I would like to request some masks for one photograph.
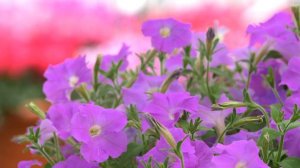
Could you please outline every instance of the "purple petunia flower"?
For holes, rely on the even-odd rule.
[[[47,100],[53,103],[62,103],[70,101],[70,95],[71,93],[76,87],[85,82],[88,83],[92,81],[92,74],[91,70],[87,68],[86,64],[85,59],[84,57],[78,57],[76,58],[68,59],[62,63],[61,64],[49,66],[44,75],[47,80],[44,84],[43,88],[43,92],[45,93]]]
[[[23,161],[20,161],[18,164],[18,168],[30,168],[35,165],[40,166],[42,166],[42,163],[37,160],[27,160]]]
[[[122,71],[126,70],[127,66],[128,66],[128,62],[127,58],[130,53],[129,48],[126,44],[123,44],[121,48],[118,53],[119,54],[111,55],[104,55],[102,58],[100,68],[101,69],[105,71],[108,71],[114,62],[116,65],[119,61],[123,61],[121,66],[120,69]]]
[[[297,93],[294,93],[284,101],[284,105],[283,107],[284,113],[284,117],[285,119],[289,119],[292,115],[293,114],[294,106],[297,105],[299,109],[300,107],[300,92],[295,92]]]
[[[119,156],[126,151],[127,147],[127,135],[123,130],[127,123],[127,118],[125,113],[112,109],[105,109],[101,107],[91,104],[83,105],[79,108],[79,112],[74,115],[71,121],[71,132],[74,138],[78,141],[82,143],[80,151],[84,158],[89,162],[93,161],[102,162],[108,159],[109,155],[110,157],[115,158]]]
[[[299,127],[288,131],[285,135],[284,142],[284,148],[288,155],[288,156],[293,157],[300,157],[300,145],[299,147],[300,136],[299,131],[300,133],[300,129]]]
[[[192,96],[187,92],[177,92],[175,93],[168,93],[164,94],[160,93],[154,93],[151,102],[147,105],[143,111],[147,113],[149,113],[161,123],[167,127],[172,127],[174,123],[178,121],[184,110],[193,114],[197,112],[199,106],[198,103],[198,97],[194,96]]]
[[[142,73],[140,73],[135,82],[131,88],[123,88],[122,91],[124,103],[127,106],[131,104],[136,106],[139,111],[142,111],[145,106],[150,98],[151,98],[151,94],[155,92],[158,92],[162,84],[166,77],[167,76],[148,76]],[[173,82],[169,87],[167,93],[175,92],[184,91],[184,88],[177,81],[173,81]]]
[[[49,118],[52,122],[55,127],[56,127],[58,132],[58,136],[62,139],[66,139],[71,136],[71,119],[75,113],[76,114],[78,111],[78,109],[80,105],[79,103],[66,103],[62,104],[55,104],[50,107],[47,114]]]
[[[243,140],[239,141],[235,141],[229,145],[218,144],[215,148],[216,155],[212,158],[212,161],[215,166],[215,167],[219,168],[240,168],[244,167],[251,168],[268,168],[268,166],[260,159],[259,154],[259,149],[256,145],[256,143],[252,140],[248,141],[246,140]]]
[[[297,38],[293,31],[293,29],[295,26],[293,22],[292,18],[290,14],[284,12],[280,12],[267,21],[258,25],[259,26],[251,25],[247,28],[247,33],[250,34],[250,46],[252,46],[257,43],[262,44],[266,42],[270,42],[268,43],[271,44],[271,49],[274,49],[278,51],[282,54],[284,58],[289,59],[294,56],[298,56],[298,54],[300,51],[300,43]]]
[[[281,84],[283,84],[287,85],[290,90],[295,91],[300,91],[300,70],[299,66],[300,64],[300,57],[294,57],[289,60],[287,69],[286,70],[282,75],[282,76]]]
[[[212,166],[211,161],[212,157],[212,153],[209,147],[202,141],[196,140],[198,141],[191,141],[188,137],[183,143],[181,147],[181,151],[184,157],[185,167],[188,168],[209,168]],[[166,141],[162,136],[157,142],[154,148],[153,148],[149,151],[143,156],[137,159],[142,162],[147,162],[150,157],[152,157],[152,160],[156,163],[163,163],[166,158],[169,157],[169,163],[172,167],[176,168],[180,168],[181,167],[181,163],[177,156],[172,152],[172,148],[171,147]],[[181,129],[177,128],[172,128],[168,130],[170,131],[170,132],[173,136],[176,142],[178,142],[182,140],[185,136],[185,134]]]
[[[253,93],[253,99],[257,102],[263,105],[270,105],[278,102],[278,100],[275,96],[271,89],[271,88],[264,78],[263,76],[267,75],[268,73],[268,68],[271,67],[273,68],[273,71],[275,79],[275,85],[279,93],[280,96],[284,101],[285,97],[285,90],[280,86],[279,85],[281,79],[280,76],[283,66],[284,68],[284,63],[280,61],[272,59],[258,64],[256,73],[252,75],[250,82],[250,88]]]
[[[53,166],[53,168],[95,168],[100,167],[96,164],[98,163],[89,163],[83,159],[76,155],[73,155],[69,156],[66,160],[58,162],[58,163]]]
[[[42,119],[38,127],[40,128],[40,132],[39,143],[43,145],[46,141],[53,137],[53,136],[55,132],[56,134],[57,130],[53,125],[52,121],[48,119],[44,119],[43,121]]]
[[[187,24],[182,23],[170,18],[171,19],[166,19],[150,20],[143,23],[142,27],[142,31],[145,36],[150,36],[152,45],[155,49],[165,52],[170,53],[176,48],[178,48],[186,46],[190,44],[192,36],[191,29],[190,31],[191,26]]]

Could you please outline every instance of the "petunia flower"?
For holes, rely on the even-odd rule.
[[[110,157],[115,158],[119,156],[126,151],[127,147],[127,135],[123,130],[127,123],[127,118],[125,113],[112,109],[105,109],[99,106],[91,104],[86,104],[88,105],[83,105],[79,108],[79,112],[74,115],[71,121],[71,133],[76,140],[82,143],[80,151],[84,158],[89,162],[95,161],[102,162],[108,159]]]
[[[43,92],[45,93],[47,100],[53,103],[62,103],[70,101],[71,92],[78,86],[83,83],[87,83],[91,82],[92,78],[92,74],[91,70],[87,68],[84,57],[79,57],[75,58],[69,59],[60,64],[49,66],[44,75],[46,79],[46,81],[44,84],[43,88]]]
[[[151,94],[155,92],[158,92],[162,84],[166,77],[167,76],[148,76],[142,73],[140,73],[132,87],[128,88],[123,88],[122,90],[123,100],[125,105],[127,106],[131,104],[136,106],[139,111],[142,111],[145,106],[151,98]],[[184,91],[184,90],[183,86],[178,83],[177,81],[173,81],[173,82],[169,87],[167,93],[175,92]]]
[[[281,85],[282,84],[283,84],[287,85],[290,90],[295,91],[300,91],[300,73],[299,69],[300,70],[299,66],[300,62],[300,57],[294,57],[289,60],[287,69],[286,70],[282,75]]]
[[[293,31],[293,29],[295,26],[292,19],[291,15],[285,12],[281,12],[276,14],[271,18],[265,22],[258,25],[252,25],[248,26],[247,31],[248,34],[250,34],[250,46],[252,46],[256,44],[262,44],[267,43],[271,44],[271,49],[276,50],[282,54],[284,58],[288,60],[289,59],[294,56],[298,56],[298,54],[300,51],[300,43],[297,38]]]
[[[95,168],[100,167],[96,164],[98,163],[89,163],[83,159],[79,156],[74,154],[74,155],[69,156],[66,160],[58,162],[58,163],[53,166],[53,168]]]
[[[181,148],[181,151],[183,155],[186,168],[209,168],[212,166],[211,162],[212,156],[212,152],[210,148],[202,141],[196,140],[198,141],[192,141],[188,138],[183,141]],[[154,163],[163,163],[168,156],[169,160],[170,167],[179,168],[181,167],[181,163],[180,161],[173,151],[171,147],[163,137],[161,137],[157,142],[154,148],[153,148],[144,155],[142,156],[137,159],[141,162],[147,162],[151,156]],[[173,136],[176,141],[177,142],[181,141],[186,136],[185,134],[181,129],[177,128],[171,128],[169,130]]]
[[[252,96],[254,100],[255,101],[263,105],[270,105],[276,103],[278,103],[278,99],[275,96],[271,88],[264,78],[263,76],[267,75],[268,74],[268,70],[271,66],[272,67],[274,75],[275,81],[275,85],[280,97],[284,100],[285,98],[285,91],[283,87],[279,85],[281,78],[280,74],[284,66],[284,63],[280,61],[272,59],[258,64],[257,67],[256,73],[254,73],[251,77],[250,84],[250,88],[253,95]]]
[[[252,168],[268,168],[268,166],[260,159],[259,154],[259,149],[256,145],[256,143],[252,140],[246,141],[248,140],[243,140],[239,141],[235,141],[232,143],[228,145],[218,144],[215,148],[215,153],[218,155],[213,156],[212,161],[215,166],[215,167],[220,168],[245,168],[243,167]]]
[[[164,52],[171,53],[174,49],[186,46],[190,44],[192,36],[191,29],[190,31],[191,26],[187,24],[182,23],[173,19],[169,18],[170,19],[164,19],[150,20],[143,23],[142,27],[142,31],[145,36],[150,36],[151,38],[151,42],[153,47],[158,50]]]
[[[39,143],[43,145],[46,141],[53,137],[54,133],[58,132],[57,131],[57,130],[54,126],[51,120],[47,119],[43,119],[45,120],[41,120],[41,121],[38,127],[39,127],[40,131]]]
[[[20,161],[18,164],[18,168],[31,168],[33,166],[37,165],[38,166],[42,166],[42,163],[40,161],[36,160],[23,160],[25,161]]]
[[[293,157],[300,157],[300,148],[299,143],[300,139],[300,135],[299,133],[300,129],[299,127],[288,131],[285,135],[284,142],[284,150],[287,152],[288,156]]]
[[[151,102],[147,105],[143,111],[144,112],[149,113],[156,119],[161,123],[167,127],[172,127],[178,120],[185,110],[186,111],[192,114],[193,114],[197,111],[199,106],[198,103],[198,97],[194,96],[192,96],[187,92],[177,92],[175,93],[165,93],[167,94],[159,93],[154,93]]]
[[[106,71],[109,70],[113,63],[117,64],[119,61],[123,61],[121,66],[120,69],[122,71],[126,70],[127,66],[128,66],[128,62],[127,58],[131,52],[129,51],[129,47],[125,44],[123,44],[121,48],[117,54],[113,55],[114,54],[108,55],[104,55],[102,58],[100,68],[101,69]]]
[[[50,119],[55,127],[56,127],[58,134],[59,137],[64,140],[71,136],[71,120],[74,114],[76,114],[80,105],[79,103],[65,103],[63,104],[55,104],[50,107],[47,114],[49,119]]]

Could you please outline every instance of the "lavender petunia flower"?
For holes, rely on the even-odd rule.
[[[246,140],[243,140],[239,141],[235,141],[229,145],[218,144],[215,148],[216,155],[212,158],[212,161],[217,168],[240,168],[244,167],[251,168],[268,168],[268,166],[260,159],[259,154],[259,149],[256,145],[256,143],[252,140],[248,141]]]
[[[166,64],[165,65],[169,73],[170,71],[170,73],[178,69],[182,68],[183,64],[183,56],[181,53],[170,57],[166,60]]]
[[[136,106],[139,111],[142,111],[145,106],[150,98],[151,98],[151,94],[155,92],[158,92],[162,84],[166,77],[167,76],[146,76],[145,74],[141,73],[140,73],[137,79],[131,88],[123,88],[122,91],[124,104],[128,106],[129,105],[131,104]],[[175,92],[184,91],[184,88],[176,81],[174,81],[169,87],[167,93]]]
[[[38,127],[40,128],[40,132],[39,143],[43,145],[46,141],[53,137],[53,136],[55,132],[56,134],[57,130],[53,125],[52,121],[48,119],[44,119],[43,121],[42,119]]]
[[[122,71],[126,70],[127,66],[128,66],[128,62],[127,58],[130,53],[129,48],[126,44],[123,44],[121,48],[118,53],[119,54],[111,55],[104,55],[102,58],[100,68],[101,69],[105,71],[108,71],[114,62],[116,65],[119,61],[123,61],[121,66],[120,69]]]
[[[295,92],[297,93],[294,93],[284,101],[284,104],[283,108],[284,112],[284,117],[285,119],[289,119],[292,115],[293,113],[294,107],[296,104],[299,108],[300,106],[300,92]]]
[[[58,163],[53,166],[53,168],[95,168],[100,167],[96,164],[98,163],[89,163],[83,159],[76,155],[73,155],[69,156],[66,160],[58,162]]]
[[[42,166],[42,163],[37,160],[26,160],[24,161],[20,161],[18,164],[18,168],[31,168],[33,166],[37,165],[38,166]]]
[[[169,160],[171,164],[175,162],[177,159],[177,157],[172,150],[172,148],[168,143],[162,135],[159,140],[156,143],[155,147],[154,147],[144,155],[143,156],[138,158],[139,161],[142,162],[147,162],[150,157],[152,157],[152,160],[156,163],[163,163],[166,158],[169,157]],[[168,129],[176,141],[177,142],[181,141],[184,138],[186,134],[181,130],[183,129],[175,128]],[[195,150],[191,143],[189,139],[186,139],[183,143],[181,149],[183,153],[189,153],[194,154],[195,152]]]
[[[85,82],[88,83],[92,81],[92,74],[91,70],[87,68],[86,64],[85,59],[84,57],[78,57],[76,58],[68,59],[62,63],[61,64],[49,66],[44,75],[47,80],[44,84],[43,88],[43,92],[45,93],[47,100],[53,103],[62,103],[70,101],[70,95],[71,93],[76,87]]]
[[[284,142],[284,148],[287,153],[289,157],[300,157],[300,145],[299,147],[300,136],[299,131],[300,133],[300,129],[299,127],[288,131],[285,135]]]
[[[295,91],[300,91],[300,67],[299,69],[300,61],[300,57],[294,57],[289,60],[287,69],[286,70],[282,75],[281,85],[282,84],[283,84],[287,85],[290,90]]]
[[[193,114],[197,112],[199,106],[198,101],[198,97],[194,96],[192,96],[187,92],[178,92],[176,93],[168,93],[164,94],[160,93],[154,93],[151,102],[147,105],[143,111],[147,113],[149,113],[160,122],[167,127],[172,127],[174,123],[178,121],[184,110]]]
[[[275,85],[279,93],[280,96],[284,101],[285,97],[285,91],[283,87],[279,85],[281,79],[280,77],[281,71],[284,66],[284,63],[280,61],[271,59],[265,62],[262,62],[258,64],[256,73],[252,75],[250,83],[250,88],[253,93],[253,99],[257,102],[263,105],[270,105],[278,102],[278,100],[275,96],[271,89],[271,88],[266,81],[263,76],[267,75],[268,73],[268,68],[271,67],[273,68],[273,71],[275,79]]]
[[[112,109],[105,109],[98,106],[91,104],[83,105],[79,108],[79,112],[74,115],[71,121],[71,132],[74,138],[78,141],[82,143],[80,151],[84,158],[89,162],[93,161],[102,162],[108,159],[109,155],[110,157],[115,158],[119,156],[126,151],[127,147],[127,135],[123,130],[127,123],[127,118],[125,113]]]
[[[76,114],[78,111],[78,109],[80,105],[79,103],[65,103],[63,104],[55,104],[50,107],[47,114],[49,118],[53,123],[53,124],[57,129],[59,138],[64,139],[64,140],[71,136],[71,119],[75,113]]]
[[[267,42],[271,45],[271,49],[274,49],[280,52],[284,57],[284,58],[289,59],[294,56],[298,56],[298,54],[300,51],[300,43],[297,38],[293,31],[293,29],[295,26],[293,22],[292,18],[290,14],[284,12],[280,12],[267,21],[258,25],[259,26],[251,25],[247,28],[247,33],[250,34],[250,46],[252,46],[257,43],[262,44],[266,42]]]
[[[170,18],[171,19],[166,19],[150,20],[143,23],[142,27],[142,31],[145,36],[150,36],[152,45],[157,50],[165,52],[170,53],[176,48],[178,48],[186,46],[190,44],[191,40],[192,34],[190,30],[191,26],[187,24],[182,23]]]

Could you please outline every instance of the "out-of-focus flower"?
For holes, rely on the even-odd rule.
[[[148,76],[142,73],[140,73],[132,87],[128,88],[123,88],[122,90],[124,103],[125,105],[129,105],[131,104],[136,106],[139,111],[142,111],[145,106],[150,99],[151,99],[151,95],[156,92],[158,92],[162,84],[166,77],[167,76]],[[184,88],[177,81],[173,81],[173,82],[169,87],[167,91],[167,93],[177,92],[184,91]]]
[[[192,96],[187,92],[179,92],[175,93],[168,93],[164,94],[160,93],[154,93],[151,102],[147,105],[143,111],[144,112],[149,113],[156,119],[160,122],[167,127],[173,127],[175,122],[177,122],[180,117],[183,113],[183,111],[186,111],[195,114],[198,109],[199,105],[198,104],[198,97],[194,96]]]
[[[300,157],[300,148],[299,143],[300,139],[300,135],[299,133],[300,129],[299,127],[288,131],[285,135],[284,142],[284,148],[286,151],[288,155],[288,156],[293,157]]]
[[[282,77],[281,84],[283,84],[287,85],[290,90],[295,91],[299,91],[300,89],[300,73],[299,69],[300,61],[300,57],[294,57],[290,59],[288,63],[288,66],[285,72],[283,72]]]
[[[91,70],[87,68],[85,60],[85,57],[77,57],[79,58],[68,59],[62,63],[57,65],[53,65],[48,68],[44,75],[47,79],[43,87],[43,92],[45,93],[47,100],[48,100],[53,103],[61,103],[70,101],[71,92],[78,86],[83,83],[86,82],[86,83],[91,82],[92,78],[92,74]]]
[[[24,161],[20,161],[18,164],[18,168],[30,168],[35,165],[40,166],[42,166],[42,163],[37,160],[28,160]]]
[[[297,105],[299,109],[300,105],[300,92],[296,92],[294,93],[284,101],[284,107],[283,105],[284,115],[285,119],[289,119],[292,115],[293,114],[294,106]]]
[[[285,90],[279,84],[281,80],[281,72],[284,66],[284,63],[278,60],[276,60],[272,59],[258,64],[257,67],[256,73],[253,74],[250,83],[250,88],[253,94],[253,99],[257,102],[264,105],[268,105],[279,102],[278,101],[278,100],[273,93],[271,88],[264,77],[262,77],[268,74],[268,70],[271,66],[272,67],[274,75],[276,88],[278,91],[280,96],[284,101],[285,97]]]
[[[75,113],[76,114],[78,111],[78,107],[79,109],[80,104],[74,103],[66,103],[62,104],[55,104],[50,107],[47,114],[49,119],[52,121],[53,125],[57,128],[58,136],[62,139],[67,139],[71,134],[71,120]]]
[[[40,132],[39,143],[43,145],[45,142],[54,136],[54,133],[58,132],[57,131],[55,127],[53,125],[52,121],[48,119],[44,119],[43,121],[42,119],[39,125]]]
[[[125,113],[112,109],[105,109],[95,105],[90,104],[84,105],[79,108],[80,111],[73,116],[71,123],[71,131],[74,138],[78,141],[83,143],[80,150],[81,153],[85,159],[90,162],[93,161],[102,162],[108,159],[109,155],[110,157],[115,158],[119,156],[126,151],[127,147],[127,135],[123,130],[127,123],[127,118]]]
[[[145,36],[150,36],[151,38],[152,46],[157,50],[165,52],[170,53],[176,48],[178,48],[186,46],[190,44],[192,36],[191,29],[190,31],[191,26],[187,24],[182,23],[170,18],[171,19],[166,19],[150,20],[145,22],[142,26],[142,31]]]
[[[120,61],[122,61],[122,66],[121,64],[120,70],[122,71],[126,70],[127,66],[128,66],[128,62],[127,57],[130,53],[129,48],[126,44],[123,44],[121,48],[118,53],[119,54],[113,55],[104,55],[102,58],[100,68],[103,70],[107,71],[112,65],[112,63],[116,64]]]
[[[53,166],[53,168],[96,168],[98,167],[97,163],[89,163],[83,159],[79,156],[74,154],[74,155],[69,156],[66,160],[58,162],[58,163]]]
[[[245,167],[250,168],[268,168],[268,166],[260,159],[259,154],[259,148],[257,147],[255,142],[251,140],[250,141],[244,140],[240,140],[242,141],[235,141],[232,143],[228,145],[219,144],[215,147],[215,151],[217,155],[215,155],[212,159],[213,164],[217,167],[232,168],[230,167],[241,168]]]
[[[297,38],[292,29],[295,27],[292,18],[290,14],[284,12],[280,12],[273,16],[272,18],[265,22],[257,26],[251,25],[248,27],[247,32],[250,36],[250,46],[252,46],[257,43],[262,44],[266,42],[271,44],[271,48],[280,52],[283,56],[287,60],[294,56],[298,56],[298,54],[300,51],[300,43]]]

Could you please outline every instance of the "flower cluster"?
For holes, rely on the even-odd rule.
[[[29,128],[26,134],[16,140],[29,142],[28,147],[33,154],[41,154],[46,160],[46,166],[56,168],[74,167],[78,168],[97,167],[109,168],[113,167],[206,168],[240,168],[297,167],[300,162],[300,149],[297,144],[300,139],[300,111],[298,107],[300,103],[300,58],[297,54],[300,47],[300,26],[299,8],[295,6],[292,10],[295,18],[294,22],[290,13],[279,13],[266,22],[259,25],[250,25],[247,31],[250,36],[249,48],[238,48],[230,51],[217,35],[218,29],[209,28],[206,33],[192,32],[191,26],[172,19],[162,19],[146,21],[142,26],[143,35],[150,36],[153,48],[139,54],[140,62],[139,66],[133,69],[129,67],[127,57],[131,54],[130,47],[124,44],[117,54],[102,55],[97,58],[93,68],[89,68],[83,56],[67,60],[61,64],[50,66],[45,73],[46,81],[43,88],[47,100],[53,104],[46,113],[30,102],[28,106],[41,119],[37,126]],[[20,168],[42,165],[38,160],[19,162]]]

